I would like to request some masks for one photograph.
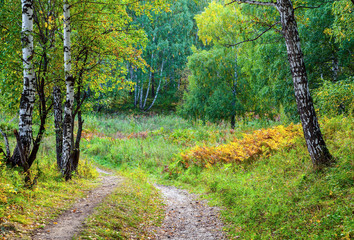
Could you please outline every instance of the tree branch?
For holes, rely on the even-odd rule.
[[[255,38],[251,39],[249,39],[239,42],[235,44],[230,44],[224,45],[227,47],[232,47],[242,44],[242,43],[254,41],[261,37],[261,36],[270,30],[276,25],[281,22],[277,22],[273,24],[268,28],[261,33]]]
[[[269,6],[276,6],[276,3],[272,2],[262,2],[250,0],[232,0],[232,1],[224,5],[227,5],[225,6],[235,3],[239,3],[239,4],[243,3],[256,5]]]
[[[322,6],[322,4],[321,4],[317,6],[297,6],[294,10],[295,12],[295,10],[303,8],[314,9],[318,8]]]

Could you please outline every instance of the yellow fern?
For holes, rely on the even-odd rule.
[[[285,147],[292,145],[293,139],[297,136],[301,136],[302,133],[300,125],[294,125],[292,124],[287,127],[281,125],[273,128],[257,130],[250,134],[244,134],[242,139],[235,139],[231,142],[227,144],[221,145],[215,147],[197,146],[187,151],[180,154],[182,158],[182,162],[186,168],[192,165],[196,165],[202,167],[209,167],[212,165],[219,163],[240,163],[249,160],[254,160],[261,157],[267,157],[271,155],[271,153]]]

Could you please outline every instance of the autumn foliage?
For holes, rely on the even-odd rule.
[[[212,165],[219,163],[241,163],[246,161],[250,161],[258,159],[262,157],[268,157],[273,152],[286,147],[289,147],[293,144],[295,137],[302,135],[302,130],[300,125],[294,125],[292,124],[287,127],[281,125],[273,128],[257,130],[250,134],[243,134],[243,139],[235,139],[230,143],[212,147],[202,146],[197,146],[180,154],[182,158],[181,163],[187,168],[192,165],[196,165],[202,167],[209,167]]]

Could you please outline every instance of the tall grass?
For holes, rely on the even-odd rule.
[[[314,171],[303,138],[299,139],[289,148],[276,151],[269,157],[262,157],[258,160],[242,164],[220,164],[206,168],[194,166],[188,168],[178,167],[178,157],[180,153],[197,145],[214,146],[227,143],[236,138],[241,138],[243,133],[250,133],[257,128],[274,125],[279,123],[253,121],[249,122],[240,122],[235,130],[230,130],[226,124],[217,125],[187,122],[175,116],[133,117],[118,116],[105,119],[105,117],[92,118],[88,124],[98,133],[89,137],[84,144],[85,154],[96,159],[99,163],[127,171],[142,169],[149,173],[151,177],[163,182],[183,186],[197,192],[207,193],[206,197],[213,203],[224,207],[222,214],[231,238],[250,239],[348,239],[353,238],[352,198],[353,194],[353,140],[354,126],[352,117],[338,117],[330,119],[322,118],[321,125],[325,138],[331,152],[337,160],[336,165],[321,172]],[[117,137],[115,130],[124,133]]]

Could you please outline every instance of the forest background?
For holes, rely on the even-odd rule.
[[[19,129],[18,115],[24,90],[23,71],[23,28],[21,38],[21,4],[17,1],[1,1],[0,16],[0,67],[0,89],[1,129],[5,139],[2,149],[0,194],[3,192],[0,223],[17,222],[28,224],[27,217],[15,211],[21,199],[13,196],[32,197],[31,188],[47,176],[72,178],[71,174],[94,177],[94,169],[78,159],[94,158],[97,163],[133,172],[139,169],[164,181],[170,181],[217,195],[216,202],[231,209],[233,213],[241,211],[244,216],[238,218],[229,213],[224,218],[231,223],[229,231],[232,236],[238,236],[248,223],[252,223],[243,237],[257,236],[281,238],[293,238],[296,232],[304,233],[310,229],[303,227],[302,221],[311,221],[311,236],[338,238],[350,237],[353,232],[349,200],[351,193],[350,169],[352,165],[354,85],[353,80],[353,2],[348,0],[330,1],[292,1],[308,77],[308,84],[326,141],[336,163],[322,173],[313,172],[305,145],[298,138],[303,138],[300,127],[289,123],[300,123],[286,48],[277,11],[264,6],[233,3],[229,1],[132,1],[127,0],[94,2],[82,0],[67,1],[72,16],[63,14],[63,2],[54,1],[33,1],[33,52],[27,60],[32,62],[34,75],[33,122],[28,153],[24,162],[17,150],[21,139],[17,141],[12,129]],[[63,136],[68,80],[63,58],[65,50],[65,28],[71,27],[71,69],[69,75],[73,77],[73,91],[69,163],[74,164],[67,169],[63,164]],[[281,170],[294,177],[284,174],[277,186],[279,195],[288,194],[290,188],[297,193],[288,197],[297,204],[280,206],[273,190],[266,194],[254,186],[267,168],[266,163],[273,164],[272,172],[277,176]],[[286,219],[296,219],[298,225],[279,227],[274,221],[285,211],[293,212]],[[269,171],[262,188],[269,189],[273,175]],[[254,199],[260,195],[269,200],[265,205]],[[305,193],[300,192],[305,188],[313,198],[305,201]],[[9,206],[14,208],[14,216],[5,214]],[[290,148],[295,151],[286,156],[281,155]],[[292,168],[288,168],[278,158],[285,159]],[[236,182],[248,182],[243,190]],[[55,158],[60,171],[51,166]],[[253,133],[255,129],[277,127]],[[247,196],[251,198],[235,200],[238,196]],[[305,216],[300,217],[300,209],[305,209]],[[234,184],[228,185],[222,178],[230,180]],[[301,161],[294,156],[301,151]],[[262,163],[251,164],[260,158]],[[77,166],[83,165],[80,175]],[[281,183],[289,188],[281,190]],[[200,185],[196,184],[197,179],[202,179]],[[248,202],[250,207],[241,209]],[[296,159],[305,165],[297,165]],[[9,227],[2,227],[6,233]],[[113,150],[105,152],[108,147]],[[320,193],[316,192],[321,185]]]

